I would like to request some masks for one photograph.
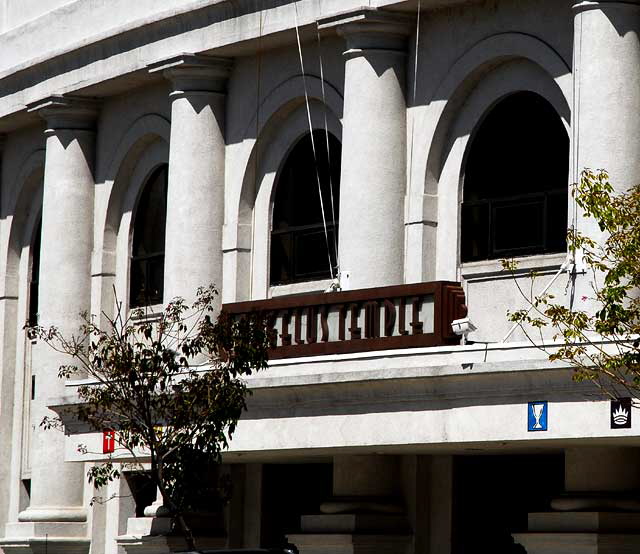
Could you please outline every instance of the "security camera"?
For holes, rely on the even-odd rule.
[[[463,340],[466,340],[467,335],[477,329],[475,325],[471,322],[470,318],[466,317],[461,319],[453,320],[451,325],[452,329],[455,334],[463,337]]]

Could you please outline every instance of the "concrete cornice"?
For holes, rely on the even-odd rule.
[[[188,53],[184,53],[147,66],[149,73],[161,73],[172,83],[174,90],[185,92],[223,92],[226,87],[226,83],[230,74],[233,63],[232,59]]]
[[[99,109],[99,102],[94,99],[70,96],[54,95],[28,105],[26,111],[36,113],[45,120],[48,128],[52,130],[72,129],[83,130],[88,130],[93,129]]]

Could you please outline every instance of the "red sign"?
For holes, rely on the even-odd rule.
[[[107,454],[115,452],[115,431],[111,430],[103,430],[103,454]]]

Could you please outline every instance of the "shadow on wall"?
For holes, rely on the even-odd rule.
[[[303,395],[293,387],[256,388],[248,402],[249,409],[241,418],[246,421],[270,418],[281,418],[348,415],[405,412],[425,412],[477,406],[498,406],[508,404],[521,404],[525,406],[529,400],[539,395],[551,402],[563,403],[601,400],[605,397],[590,383],[576,383],[571,380],[573,369],[549,369],[546,361],[537,366],[532,361],[520,365],[510,364],[508,372],[480,373],[481,364],[473,364],[472,373],[454,376],[413,379],[406,377],[400,382],[391,383],[373,380],[305,386]],[[544,369],[546,371],[517,371],[527,369]]]

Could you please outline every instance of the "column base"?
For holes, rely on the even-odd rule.
[[[528,554],[634,554],[640,551],[640,535],[591,533],[524,533],[513,535],[515,542],[523,546]]]
[[[301,517],[301,526],[303,533],[315,534],[328,533],[339,534],[343,533],[360,534],[383,534],[404,535],[410,532],[405,515],[399,515],[363,513],[364,514],[331,514],[305,515]]]
[[[60,522],[21,522],[8,524],[6,528],[5,538],[0,541],[0,549],[6,554],[88,554],[91,540],[87,537],[87,527],[86,523]]]
[[[347,514],[331,514],[305,515],[301,517],[302,534],[289,535],[288,540],[297,546],[301,554],[398,554],[411,542],[412,537],[405,514],[385,514],[377,513]]]
[[[122,547],[127,554],[167,554],[187,551],[187,543],[182,537],[176,536],[158,535],[160,536],[145,536],[141,537],[123,536],[117,538],[116,541],[119,547]],[[226,538],[222,537],[196,537],[196,546],[198,550],[219,549],[226,548],[227,544]]]
[[[529,532],[513,534],[514,540],[525,548],[528,554],[628,554],[640,551],[640,513],[591,512],[562,512],[558,513],[529,513]]]
[[[287,536],[288,541],[295,544],[301,554],[395,554],[402,553],[412,540],[411,535],[379,535],[369,534],[365,535],[343,534],[297,534]]]
[[[116,538],[117,545],[122,547],[127,554],[167,554],[177,552],[186,552],[187,544],[184,538],[178,534],[172,534],[172,518],[162,517],[142,517],[140,518],[129,518],[127,528],[127,534]],[[220,548],[227,548],[227,536],[200,536],[196,533],[195,538],[197,550],[202,550]]]

